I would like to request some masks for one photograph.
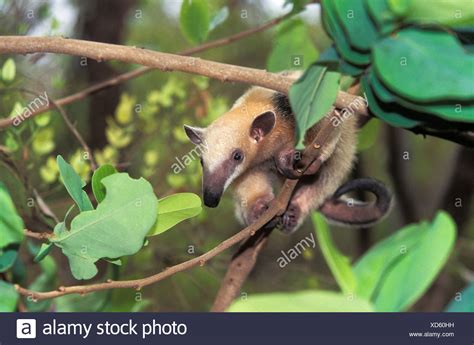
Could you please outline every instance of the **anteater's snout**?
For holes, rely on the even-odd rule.
[[[217,207],[220,201],[221,195],[222,193],[214,191],[207,189],[206,188],[203,192],[203,194],[204,204],[208,207],[214,208]]]

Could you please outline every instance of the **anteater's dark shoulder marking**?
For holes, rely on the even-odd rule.
[[[277,92],[273,94],[272,98],[272,102],[275,109],[278,115],[282,117],[284,119],[292,121],[293,119],[293,114],[288,97],[285,94]]]

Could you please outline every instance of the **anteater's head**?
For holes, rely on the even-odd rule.
[[[206,128],[199,128],[188,126],[184,126],[188,138],[195,144],[202,147],[201,163],[203,168],[203,194],[204,204],[209,207],[216,207],[219,203],[222,194],[231,183],[248,169],[268,158],[262,149],[264,145],[271,145],[270,135],[276,124],[277,119],[269,90],[257,89],[249,92],[236,102],[232,109],[217,119]]]

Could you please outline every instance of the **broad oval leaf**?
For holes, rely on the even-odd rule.
[[[330,291],[310,291],[304,291],[285,293],[273,293],[249,295],[246,300],[239,300],[235,302],[229,307],[228,311],[233,312],[370,312],[374,309],[369,302],[358,298],[350,298],[342,294]]]
[[[6,82],[10,82],[14,80],[16,75],[16,66],[14,61],[12,58],[8,58],[3,65],[1,72],[2,80]]]
[[[452,250],[456,235],[456,226],[450,215],[440,210],[431,224],[425,222],[408,226],[392,235],[369,250],[354,266],[354,272],[357,278],[357,294],[372,301],[377,311],[400,311],[405,310],[411,305],[427,290],[446,262]]]
[[[206,40],[209,31],[210,23],[210,18],[208,5],[205,0],[184,0],[181,7],[180,16],[180,24],[181,30],[186,38],[192,43],[201,43]]]
[[[10,245],[19,243],[23,240],[24,236],[23,232],[24,228],[23,222],[17,213],[16,209],[10,196],[4,185],[0,181],[0,208],[1,206],[0,215],[0,249],[6,247]]]
[[[93,210],[92,204],[86,192],[82,189],[85,185],[85,184],[80,177],[68,163],[64,160],[62,156],[58,155],[57,158],[57,162],[60,174],[63,182],[68,192],[78,206],[81,212]]]
[[[314,64],[307,69],[301,78],[294,83],[290,88],[289,93],[289,97],[292,109],[295,113],[296,125],[296,138],[297,148],[304,148],[304,138],[306,131],[318,122],[331,108],[336,99],[339,88],[340,73],[328,71],[327,67]]]
[[[107,191],[105,199],[98,206],[96,210],[81,213],[72,220],[70,230],[58,232],[50,241],[62,249],[63,253],[68,257],[73,276],[77,279],[89,279],[96,275],[97,271],[95,262],[101,258],[114,259],[138,252],[142,247],[146,236],[150,229],[156,221],[158,201],[149,182],[142,178],[137,180],[131,178],[125,173],[116,173],[105,178],[101,181],[105,186]]]
[[[340,0],[336,1],[333,1],[333,6],[332,8],[342,27],[351,46],[360,51],[370,51],[370,50],[378,37],[378,33],[373,23],[369,17],[368,13],[364,5],[365,0]]]
[[[202,203],[200,198],[196,194],[190,193],[177,193],[161,199],[158,202],[158,216],[155,224],[147,235],[152,236],[160,234],[171,228],[177,224],[185,220],[196,216],[202,212]]]
[[[405,99],[397,95],[392,94],[378,78],[374,72],[370,71],[368,75],[371,87],[379,99],[386,103],[392,102],[401,106],[407,108],[406,114],[415,113],[421,113],[424,117],[428,119],[432,116],[440,117],[449,121],[474,122],[474,102],[469,103],[456,101],[446,101],[442,103],[415,103]],[[437,120],[434,117],[433,120]]]
[[[93,193],[98,203],[101,203],[105,197],[106,193],[105,186],[101,183],[102,179],[113,174],[117,173],[117,170],[113,166],[109,164],[105,164],[97,169],[94,173],[92,177],[92,187]]]
[[[312,219],[318,242],[324,257],[329,267],[339,286],[346,296],[347,295],[354,292],[356,284],[356,280],[351,267],[349,258],[341,254],[336,247],[332,240],[327,222],[321,214],[316,212],[312,214]]]
[[[472,77],[474,69],[474,55],[468,53],[454,36],[444,31],[428,30],[409,28],[400,31],[395,35],[378,42],[375,46],[373,52],[373,59],[376,74],[391,91],[404,98],[417,102],[428,102],[452,100],[467,101],[474,101],[474,89],[472,85]]]

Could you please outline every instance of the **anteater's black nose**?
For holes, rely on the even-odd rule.
[[[209,207],[213,208],[217,207],[220,201],[220,197],[221,197],[220,193],[216,193],[208,190],[204,190],[203,194],[204,204]]]

